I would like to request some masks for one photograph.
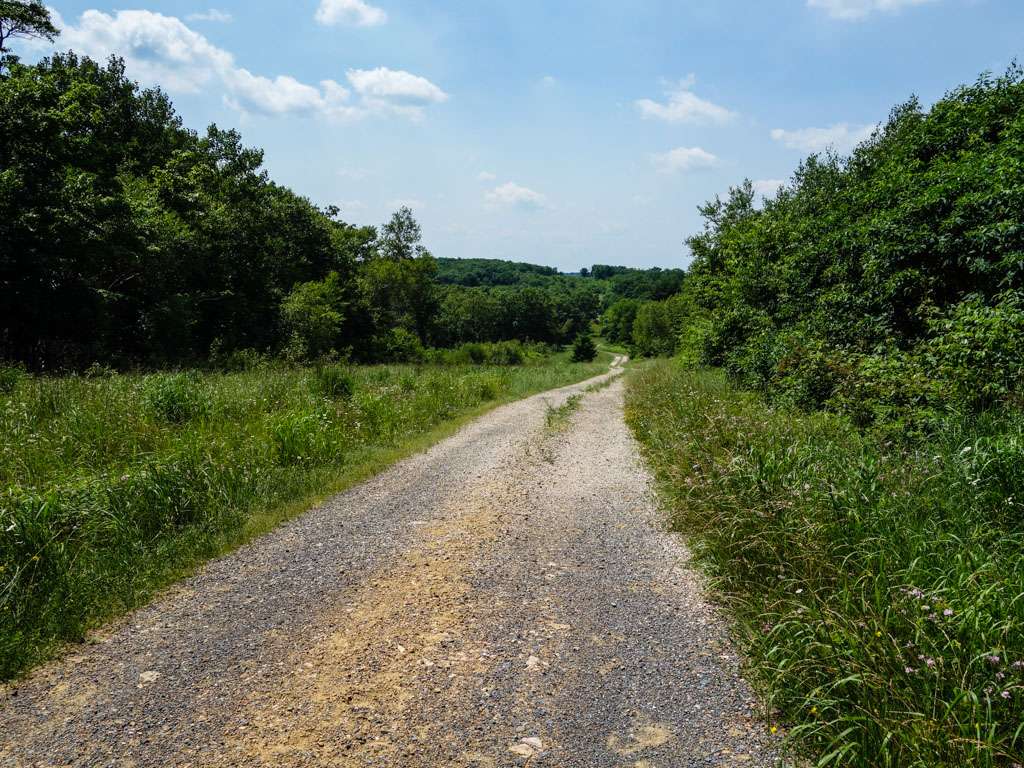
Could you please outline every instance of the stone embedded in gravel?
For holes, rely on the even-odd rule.
[[[509,748],[510,751],[520,756],[529,758],[535,756],[544,750],[544,746],[542,740],[538,737],[525,737],[518,743]]]
[[[161,677],[161,673],[153,670],[141,672],[138,679],[140,686],[150,684],[156,682]]]

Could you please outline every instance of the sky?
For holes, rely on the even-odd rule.
[[[379,225],[400,205],[409,205],[423,226],[424,242],[436,256],[498,258],[545,264],[570,272],[594,263],[681,268],[690,260],[683,240],[702,229],[697,206],[749,178],[761,192],[772,193],[806,155],[829,147],[843,154],[912,94],[926,105],[985,71],[1002,72],[1024,49],[1024,2],[1017,0],[293,0],[284,3],[261,0],[87,0],[59,0],[50,7],[63,33],[54,46],[103,59],[113,53],[125,58],[130,77],[169,92],[186,126],[201,131],[210,123],[239,129],[247,145],[263,148],[269,175],[320,206],[337,205],[345,222]],[[29,45],[19,51],[29,61],[46,53],[45,46]]]

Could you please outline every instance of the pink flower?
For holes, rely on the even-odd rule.
[[[948,617],[949,617],[953,616],[954,612],[951,608],[947,608],[943,610],[943,616]]]

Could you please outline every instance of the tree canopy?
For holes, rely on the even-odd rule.
[[[7,43],[13,38],[29,38],[52,40],[60,33],[52,21],[50,13],[46,6],[38,0],[0,0],[0,56],[8,53]]]
[[[787,186],[758,208],[749,181],[701,208],[705,230],[688,241],[695,258],[683,290],[688,299],[687,344],[692,355],[707,364],[722,365],[745,384],[807,407],[827,407],[849,412],[864,422],[948,408],[977,408],[1018,397],[1024,380],[1021,338],[1021,292],[1024,287],[1024,175],[1024,72],[1015,65],[1003,76],[983,75],[975,84],[955,89],[926,111],[915,98],[893,110],[887,123],[848,157],[812,156],[802,163]]]

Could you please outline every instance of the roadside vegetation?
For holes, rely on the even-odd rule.
[[[201,563],[307,508],[319,498],[360,479],[485,409],[500,403],[588,378],[606,370],[612,356],[603,354],[593,363],[572,363],[567,352],[551,356],[532,355],[518,365],[476,364],[288,367],[271,361],[255,361],[251,370],[233,373],[188,371],[128,376],[95,369],[88,374],[59,377],[11,375],[0,398],[0,521],[0,677],[8,678],[45,658],[62,642],[80,640],[86,631],[107,618],[143,603],[156,591]]]
[[[841,416],[771,407],[759,397],[732,387],[721,372],[691,370],[678,361],[663,361],[635,373],[628,394],[628,422],[646,449],[674,518],[735,614],[748,652],[750,678],[764,695],[775,724],[803,751],[826,765],[889,766],[1007,766],[1024,758],[1024,531],[1021,526],[1024,494],[1024,418],[949,421],[924,443],[902,448],[864,434]]]
[[[748,182],[704,206],[705,230],[688,241],[695,258],[678,295],[631,316],[635,328],[669,328],[666,345],[649,353],[676,356],[633,373],[626,415],[652,463],[674,517],[735,614],[749,653],[750,669],[792,751],[827,766],[1013,766],[1024,763],[1024,264],[1024,175],[1024,73],[1015,67],[1001,77],[986,76],[952,92],[926,111],[914,100],[895,109],[887,123],[849,157],[811,156],[778,193],[759,204]],[[630,318],[622,303],[610,307],[605,318]]]
[[[11,678],[113,615],[135,606],[188,570],[435,438],[493,404],[586,379],[606,369],[613,355],[598,352],[590,336],[594,319],[619,296],[662,297],[677,289],[683,272],[595,266],[578,274],[496,260],[438,260],[427,250],[412,210],[402,208],[380,227],[352,224],[334,207],[322,208],[269,178],[260,150],[245,146],[238,132],[212,126],[200,133],[186,128],[165,93],[133,83],[116,55],[103,64],[68,52],[26,66],[6,47],[13,38],[59,36],[43,3],[17,0],[0,6],[0,471],[0,678]]]

